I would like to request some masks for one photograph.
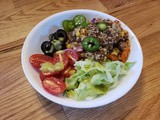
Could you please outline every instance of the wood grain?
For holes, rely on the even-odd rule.
[[[0,71],[0,120],[41,120],[45,119],[50,120],[117,120],[160,120],[160,77],[160,43],[160,0],[87,0],[80,0],[82,1],[74,0],[26,0],[0,0]],[[89,9],[98,10],[113,15],[122,21],[130,27],[136,35],[142,47],[144,58],[144,63],[142,73],[137,83],[125,96],[114,102],[108,105],[96,108],[88,109],[76,109],[62,106],[52,102],[43,97],[34,90],[25,78],[21,65],[21,49],[24,41],[31,29],[43,19],[55,13],[70,9]]]
[[[129,3],[134,3],[135,1],[139,1],[137,0],[100,0],[105,7],[110,10],[116,8],[126,5],[131,4]]]

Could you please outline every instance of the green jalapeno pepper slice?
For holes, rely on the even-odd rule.
[[[69,20],[67,24],[69,31],[71,31],[75,28],[74,21],[73,20]]]
[[[75,24],[75,26],[79,26],[86,23],[86,17],[83,15],[77,15],[75,16],[74,16],[73,20]]]
[[[84,38],[82,42],[82,46],[84,50],[90,52],[94,52],[98,50],[100,46],[99,40],[96,38],[92,36],[87,36],[89,37]]]
[[[75,27],[74,21],[72,20],[64,20],[62,24],[65,31],[70,32],[68,31],[72,31]]]

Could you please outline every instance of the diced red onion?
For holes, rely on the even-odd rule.
[[[93,23],[94,25],[96,18],[93,18],[91,21],[92,25]]]
[[[73,50],[77,52],[82,52],[83,50],[82,46],[75,46],[77,47],[73,47]]]

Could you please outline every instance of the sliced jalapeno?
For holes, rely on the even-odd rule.
[[[74,16],[73,20],[76,26],[78,26],[86,23],[86,17],[83,15],[78,15]]]
[[[99,40],[96,38],[92,36],[91,36],[84,38],[82,42],[82,46],[84,50],[90,52],[94,52],[98,50],[100,46]]]
[[[73,20],[69,20],[67,24],[69,31],[72,31],[75,27],[74,21]]]
[[[64,20],[62,24],[63,27],[66,32],[70,31],[69,30],[68,25],[67,25],[69,20]]]
[[[64,20],[62,24],[65,31],[70,32],[68,31],[72,31],[75,27],[74,21],[72,20]]]

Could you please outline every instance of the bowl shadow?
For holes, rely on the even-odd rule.
[[[66,115],[65,117],[65,113],[62,106],[47,99],[38,93],[36,94],[38,99],[41,104],[41,108],[42,106],[43,108],[48,114],[44,117],[48,119],[47,120],[50,118],[52,119],[61,120],[67,120]]]

